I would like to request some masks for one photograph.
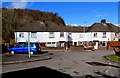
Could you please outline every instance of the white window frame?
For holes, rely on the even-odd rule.
[[[55,33],[53,32],[49,32],[49,38],[55,38]]]
[[[94,32],[94,36],[93,34],[94,38],[97,38],[97,32]]]
[[[104,47],[106,47],[107,43],[106,41],[100,41],[102,42],[101,46]],[[103,43],[105,43],[105,46],[103,46]]]
[[[19,35],[20,38],[24,38],[24,32],[20,32]]]
[[[37,38],[37,32],[31,32],[31,38]]]
[[[47,42],[46,45],[48,47],[56,47],[56,42]]]
[[[102,38],[106,38],[106,32],[103,32],[103,34]]]
[[[83,42],[79,42],[80,45],[83,45]]]
[[[60,32],[60,37],[64,37],[64,32]]]
[[[79,38],[83,38],[83,34],[81,32],[79,35]]]
[[[119,35],[119,33],[117,32],[115,32],[115,37],[118,37]]]

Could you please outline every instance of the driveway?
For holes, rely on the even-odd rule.
[[[31,68],[43,66],[53,69],[54,69],[61,72],[68,74],[70,74],[72,76],[77,77],[86,75],[99,76],[103,75],[106,76],[116,76],[118,77],[120,73],[118,70],[120,68],[118,63],[113,62],[109,62],[111,61],[105,59],[103,56],[114,54],[115,53],[111,50],[97,50],[93,51],[77,50],[65,52],[64,50],[62,51],[48,51],[53,53],[53,55],[51,57],[52,59],[40,61],[31,62],[23,63],[13,64],[7,65],[3,65],[3,73],[6,72],[14,71],[19,70]]]

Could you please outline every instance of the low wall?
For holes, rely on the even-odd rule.
[[[63,47],[41,47],[41,49],[66,49]]]
[[[99,47],[100,50],[113,50],[113,48],[112,47],[106,48],[108,47]]]
[[[42,47],[40,48],[44,50],[45,49],[52,49],[50,50],[54,49],[53,50],[59,49],[57,50],[61,49],[65,50],[65,47]],[[83,50],[85,48],[83,47],[71,47],[67,49],[74,50]],[[107,50],[107,47],[99,47],[100,50]],[[113,50],[113,48],[111,47],[109,47],[108,50]]]
[[[78,50],[82,49],[83,51],[84,47],[70,47],[71,50]]]

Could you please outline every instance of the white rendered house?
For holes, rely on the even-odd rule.
[[[30,42],[38,42],[42,44],[43,42],[45,47],[65,47],[65,43],[68,42],[69,44],[69,46],[74,46],[72,45],[77,46],[87,44],[89,47],[92,44],[94,44],[94,49],[98,49],[100,47],[105,47],[107,46],[107,42],[110,41],[115,40],[113,39],[118,38],[119,35],[118,35],[120,31],[120,27],[118,27],[110,23],[106,23],[106,20],[102,20],[101,23],[95,23],[91,26],[90,27],[86,27],[85,31],[81,30],[84,28],[82,26],[82,29],[78,30],[75,29],[74,31],[68,30],[63,31],[65,30],[60,31],[62,30],[57,30],[53,29],[52,31],[52,29],[48,31],[49,30],[45,30],[41,31],[42,28],[45,28],[45,24],[43,23],[36,22],[43,26],[41,29],[38,29],[37,27],[39,26],[35,27],[36,25],[34,26],[35,28],[31,28],[33,27],[29,25],[28,23],[29,26],[25,26],[28,28],[22,28],[19,30],[15,32],[15,40],[17,43],[24,42],[28,42],[28,32],[30,32]],[[58,25],[57,29],[59,27]],[[74,29],[73,27],[72,29]]]

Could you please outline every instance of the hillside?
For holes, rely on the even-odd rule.
[[[10,40],[14,38],[14,32],[12,32],[19,28],[23,26],[25,24],[31,21],[37,21],[35,20],[44,21],[50,21],[62,26],[65,26],[64,20],[60,17],[59,18],[58,13],[45,12],[37,10],[25,9],[14,9],[2,8],[2,33],[3,33],[2,37],[5,42],[10,42]]]

